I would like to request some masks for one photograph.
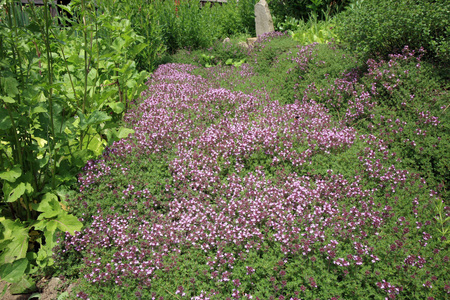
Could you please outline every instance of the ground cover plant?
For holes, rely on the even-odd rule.
[[[450,292],[448,226],[450,211],[448,200],[449,154],[448,92],[445,84],[422,59],[422,51],[406,49],[388,59],[360,62],[348,52],[333,45],[291,46],[286,34],[274,33],[260,38],[250,51],[247,63],[238,67],[223,65],[209,68],[175,63],[162,65],[152,75],[141,101],[125,115],[124,122],[135,131],[134,135],[115,143],[96,160],[90,161],[79,176],[79,192],[68,205],[86,226],[74,236],[61,236],[55,254],[55,261],[66,277],[80,279],[78,298],[171,299],[386,299],[444,299]],[[277,86],[283,80],[292,93],[284,95]]]

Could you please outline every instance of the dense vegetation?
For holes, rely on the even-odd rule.
[[[53,20],[47,7],[22,7],[6,0],[0,21],[1,85],[0,130],[2,134],[0,175],[2,189],[0,251],[0,277],[15,284],[11,287],[17,292],[33,290],[35,277],[52,275],[79,282],[72,298],[93,299],[354,299],[361,298],[382,299],[444,299],[450,292],[449,258],[450,186],[450,134],[448,78],[448,1],[439,2],[436,14],[428,13],[434,1],[397,1],[393,8],[390,1],[343,1],[335,16],[324,10],[336,1],[294,1],[292,6],[306,6],[309,17],[289,15],[275,25],[290,31],[265,34],[247,49],[241,41],[253,33],[253,1],[230,2],[226,5],[201,8],[191,2],[104,1],[96,7],[83,0],[62,7],[66,13]],[[379,24],[384,19],[394,20],[377,27],[365,24]],[[416,35],[406,35],[413,27]],[[230,35],[228,44],[221,40]]]

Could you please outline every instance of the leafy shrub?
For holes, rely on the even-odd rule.
[[[450,5],[449,1],[435,1],[431,0],[419,1],[410,0],[390,1],[366,0],[341,14],[337,22],[339,25],[336,29],[340,39],[346,43],[352,49],[364,54],[369,58],[379,54],[385,57],[389,54],[399,52],[406,44],[412,49],[418,49],[422,47],[429,51],[429,57],[436,58],[448,63],[450,59],[450,50],[448,46],[450,22],[448,16]]]
[[[167,1],[157,1],[154,6],[158,12],[158,17],[156,21],[162,26],[161,30],[164,42],[170,52],[187,47],[194,48],[209,47],[212,42],[220,36],[220,25],[216,23],[214,18],[217,14],[217,10],[213,8],[211,10],[207,7],[201,8],[199,3],[192,3],[189,1],[181,1],[178,3]]]
[[[0,14],[0,55],[2,59],[0,86],[0,134],[1,138],[0,157],[0,221],[1,225],[0,248],[0,277],[13,283],[13,291],[20,293],[35,288],[31,274],[52,266],[52,249],[56,242],[55,233],[59,231],[73,233],[82,228],[82,223],[74,216],[68,213],[65,200],[67,191],[76,183],[76,175],[88,160],[101,154],[106,144],[130,134],[134,130],[119,127],[119,122],[131,99],[137,98],[143,89],[147,73],[137,71],[133,60],[143,47],[141,37],[134,32],[129,21],[118,17],[98,16],[84,2],[73,11],[70,6],[61,6],[66,10],[82,17],[83,23],[61,17],[51,18],[49,6],[37,7],[32,4],[23,8],[15,1],[7,1]],[[62,27],[58,26],[65,21],[70,22],[72,26]]]
[[[158,23],[158,12],[155,4],[149,1],[139,1],[135,0],[129,1],[123,1],[105,0],[96,4],[100,13],[107,16],[120,16],[125,19],[129,20],[134,31],[143,38],[143,42],[145,47],[142,51],[138,53],[135,59],[138,70],[153,71],[157,65],[159,58],[165,51],[167,46],[163,44],[161,27]]]
[[[292,34],[292,38],[300,44],[302,45],[306,45],[314,43],[325,44],[333,41],[337,42],[337,36],[334,31],[334,20],[329,18],[325,18],[325,20],[321,21],[318,20],[316,14],[311,14],[307,22],[300,22],[298,27]]]
[[[347,0],[340,0],[336,1],[330,0],[289,0],[285,1],[277,0],[271,0],[266,2],[268,2],[271,12],[277,19],[282,20],[286,17],[291,17],[300,20],[307,20],[311,13],[318,15],[321,19],[339,12],[351,1]]]
[[[226,37],[232,34],[247,32],[254,34],[255,29],[254,26],[253,8],[249,10],[252,6],[253,0],[246,0],[237,2],[230,1],[222,6],[216,5],[210,6],[209,4],[202,7],[199,4],[184,0],[177,4],[169,1],[159,1],[155,2],[155,8],[158,13],[156,22],[162,26],[161,31],[164,43],[170,52],[173,53],[177,50],[187,48],[192,50],[202,48],[209,48],[217,39]],[[250,15],[253,23],[249,22]]]

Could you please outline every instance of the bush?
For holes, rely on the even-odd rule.
[[[226,37],[230,35],[244,32],[255,33],[253,14],[253,0],[237,1],[230,1],[222,6],[216,5],[210,6],[209,4],[202,7],[196,2],[183,0],[176,4],[170,1],[156,1],[154,5],[158,13],[156,21],[161,27],[161,32],[163,41],[170,53],[174,53],[179,49],[187,48],[191,49],[207,48],[211,46],[217,39]],[[252,22],[249,21],[249,15],[252,19]]]
[[[98,3],[98,8],[102,15],[115,16],[120,16],[121,18],[130,20],[132,27],[136,33],[143,37],[143,41],[146,45],[144,49],[139,53],[135,59],[137,66],[139,70],[153,71],[156,67],[157,62],[160,56],[165,52],[166,48],[162,40],[161,27],[157,22],[159,12],[157,11],[154,3],[145,2],[136,0],[124,1],[105,0]]]
[[[428,52],[428,57],[435,57],[444,62],[450,62],[450,48],[448,43],[450,36],[450,21],[448,14],[450,7],[450,1],[442,1],[426,0],[422,1],[408,0],[391,1],[387,0],[366,0],[357,5],[340,15],[337,22],[340,26],[336,28],[339,38],[343,41],[352,49],[364,54],[366,58],[378,55],[385,57],[390,53],[398,53],[406,44],[412,49],[418,49],[423,46]]]
[[[328,15],[332,15],[342,10],[346,4],[347,4],[351,1],[347,0],[288,0],[284,1],[280,0],[270,0],[266,2],[268,2],[272,15],[278,19],[282,20],[286,17],[292,17],[298,19],[307,20],[310,14],[313,13],[320,16],[321,18],[325,18]]]

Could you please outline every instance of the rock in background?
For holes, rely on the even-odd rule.
[[[255,5],[255,15],[256,35],[259,36],[263,34],[275,31],[274,28],[273,22],[267,2],[265,0],[261,0],[256,4]]]

